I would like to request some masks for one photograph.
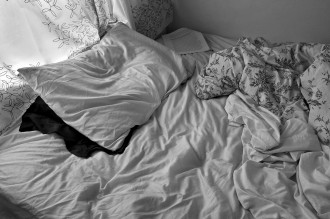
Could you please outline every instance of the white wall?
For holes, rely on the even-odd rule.
[[[205,32],[218,34],[223,36],[237,38],[243,36],[262,36],[270,40],[279,42],[282,41],[296,41],[315,42],[330,43],[330,0],[173,0],[175,5],[174,22],[171,27],[172,30],[180,27],[185,26]]]

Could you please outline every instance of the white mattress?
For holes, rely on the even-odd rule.
[[[27,209],[38,218],[176,218],[250,218],[250,213],[242,208],[235,193],[233,178],[233,171],[241,164],[242,150],[242,145],[239,137],[242,131],[240,127],[230,126],[224,108],[226,97],[205,101],[197,99],[192,91],[193,84],[191,79],[170,95],[160,106],[148,122],[135,132],[124,154],[116,156],[110,156],[101,152],[97,153],[88,159],[80,159],[69,153],[61,139],[55,135],[43,135],[36,131],[23,133],[18,132],[20,121],[4,136],[0,136],[0,191],[15,204]],[[191,71],[198,71],[207,61],[208,53],[185,55],[187,66]],[[236,41],[210,35],[205,35],[212,49],[218,50],[232,45]]]

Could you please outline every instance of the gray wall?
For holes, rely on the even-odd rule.
[[[184,26],[192,28],[204,32],[217,34],[228,37],[237,38],[243,36],[262,36],[270,40],[279,42],[286,41],[294,41],[315,42],[330,43],[330,0],[173,0],[175,5],[174,22],[171,26],[171,30]]]

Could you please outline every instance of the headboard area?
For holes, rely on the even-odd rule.
[[[232,38],[260,36],[275,42],[291,41],[300,42],[313,42],[330,43],[330,30],[329,26],[330,22],[330,1],[322,0],[246,0],[242,1],[236,0],[174,0],[174,21],[170,29],[176,29],[183,26],[205,32]]]

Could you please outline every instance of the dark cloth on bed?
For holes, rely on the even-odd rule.
[[[41,97],[37,97],[35,101],[24,114],[22,118],[22,122],[19,131],[23,132],[37,130],[44,134],[48,134],[55,133],[62,137],[64,141],[69,152],[79,157],[86,158],[90,157],[93,153],[98,151],[102,151],[110,155],[122,154],[127,146],[132,135],[137,126],[133,127],[125,139],[121,147],[115,151],[107,149],[103,147],[92,141],[88,138],[67,124],[58,116],[54,112],[43,100]]]

